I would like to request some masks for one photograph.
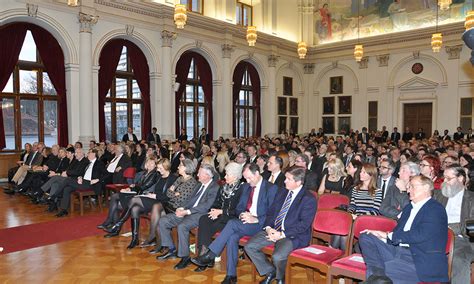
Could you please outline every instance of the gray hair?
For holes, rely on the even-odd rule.
[[[206,164],[201,164],[200,169],[200,170],[204,170],[208,176],[212,178],[215,174],[215,169],[212,165]]]
[[[188,175],[193,175],[195,173],[196,169],[195,163],[191,160],[189,159],[185,159],[181,161],[182,164],[185,168],[185,173]]]
[[[226,165],[225,169],[226,173],[227,174],[234,177],[238,180],[240,180],[242,177],[242,166],[235,162],[230,162],[230,163]]]
[[[408,161],[401,166],[407,166],[412,176],[420,175],[420,169],[419,165],[411,161]]]

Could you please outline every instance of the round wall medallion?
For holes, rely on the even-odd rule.
[[[415,74],[420,74],[423,70],[423,65],[420,63],[416,63],[414,64],[413,64],[412,68],[412,72]]]

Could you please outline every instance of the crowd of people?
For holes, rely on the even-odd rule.
[[[245,236],[251,237],[243,249],[264,279],[261,283],[284,282],[287,257],[292,251],[310,245],[312,224],[317,208],[317,196],[323,194],[343,194],[350,198],[349,206],[337,208],[352,213],[354,219],[362,215],[381,215],[397,220],[399,225],[391,232],[368,231],[359,240],[359,246],[367,266],[367,279],[387,278],[394,283],[449,282],[445,250],[448,226],[455,232],[455,248],[452,275],[452,283],[470,283],[470,263],[473,255],[464,221],[474,218],[474,161],[474,144],[470,128],[465,134],[459,126],[451,139],[447,129],[441,137],[436,130],[430,137],[421,130],[414,134],[407,128],[402,135],[395,126],[390,136],[386,129],[369,133],[365,127],[360,131],[350,131],[347,135],[329,136],[314,129],[306,136],[288,135],[211,140],[204,128],[197,139],[189,140],[183,132],[176,141],[161,140],[155,129],[145,140],[139,141],[130,128],[119,143],[91,142],[86,153],[80,142],[64,148],[55,145],[49,148],[42,143],[26,144],[17,167],[10,170],[9,181],[14,185],[4,191],[9,194],[21,193],[30,196],[33,203],[49,205],[47,210],[61,217],[68,215],[70,195],[77,189],[89,188],[102,195],[106,184],[129,184],[129,186],[110,196],[108,217],[97,227],[106,231],[105,238],[118,236],[124,223],[131,218],[132,238],[128,248],[155,246],[150,252],[161,261],[179,256],[180,262],[173,268],[182,269],[194,263],[197,272],[213,267],[215,258],[226,249],[227,255],[225,283],[236,283],[240,239]],[[140,217],[147,213],[151,219],[149,236],[141,244],[138,236]],[[198,228],[197,258],[190,258],[189,235],[193,228]],[[346,236],[333,236],[329,244],[333,247],[344,249]],[[276,245],[270,262],[260,250],[270,244]],[[130,166],[136,169],[135,180],[125,180],[123,173]],[[178,233],[178,244],[174,243],[170,233],[174,227]]]

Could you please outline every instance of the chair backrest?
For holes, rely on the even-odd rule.
[[[330,234],[346,236],[351,234],[352,220],[352,215],[344,211],[332,209],[323,209],[317,211],[313,223],[313,231],[320,232]]]
[[[341,205],[349,205],[350,200],[347,196],[339,194],[335,194],[327,193],[326,194],[322,194],[319,198],[318,203],[318,210],[323,209],[333,209],[338,207]]]
[[[455,236],[453,231],[451,230],[453,229],[448,228],[448,237],[446,247],[446,252],[448,259],[448,275],[450,280],[451,280],[452,264],[453,257],[454,253],[454,244]]]
[[[128,167],[130,168],[126,168],[123,173],[123,177],[127,179],[134,179],[135,177],[136,172],[136,168],[132,167]]]
[[[349,246],[352,249],[355,239],[359,238],[361,231],[368,229],[371,230],[388,231],[392,231],[396,227],[397,223],[395,220],[382,216],[363,215],[357,217],[353,223],[352,232],[350,239]]]

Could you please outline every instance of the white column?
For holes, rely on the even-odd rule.
[[[93,128],[93,117],[90,113],[94,95],[92,75],[92,27],[98,22],[98,17],[80,12],[79,17],[80,26],[79,43],[80,47],[79,54],[79,76],[80,102],[79,107],[81,116],[80,123],[80,127],[79,140],[86,146],[88,145],[90,140],[94,139]]]
[[[220,94],[214,93],[215,102],[214,106],[214,120],[216,126],[214,132],[214,138],[221,136],[224,138],[228,138],[232,137],[233,130],[232,127],[232,120],[234,109],[233,110],[232,98],[233,94],[232,89],[233,82],[232,81],[232,72],[230,64],[231,54],[234,50],[233,45],[229,44],[223,44],[222,47],[223,67],[222,82],[222,91]]]
[[[261,106],[262,132],[262,136],[266,134],[270,135],[270,137],[276,136],[278,132],[277,129],[277,125],[278,121],[276,109],[277,109],[276,103],[277,99],[276,92],[276,67],[278,60],[278,56],[274,54],[268,55],[268,88],[262,87]],[[263,112],[263,105],[265,110]]]
[[[173,82],[172,77],[171,54],[171,50],[173,41],[176,37],[176,33],[165,30],[161,31],[162,45],[162,79],[161,106],[160,110],[161,116],[161,120],[160,127],[161,131],[160,135],[162,139],[174,139],[176,135],[175,134],[175,99],[174,101],[175,94],[172,82]]]
[[[161,117],[158,117],[162,111],[161,98],[160,94],[161,92],[160,88],[161,74],[157,72],[150,72],[150,108],[152,112],[152,123],[152,127],[157,127],[158,133],[161,137],[162,129],[163,125],[168,122],[161,120]]]
[[[80,121],[81,117],[80,113],[81,109],[79,107],[80,103],[79,92],[79,64],[67,63],[65,65],[65,72],[67,95],[67,105],[68,113],[67,111],[68,125],[68,141],[72,142],[77,140],[80,134]]]

